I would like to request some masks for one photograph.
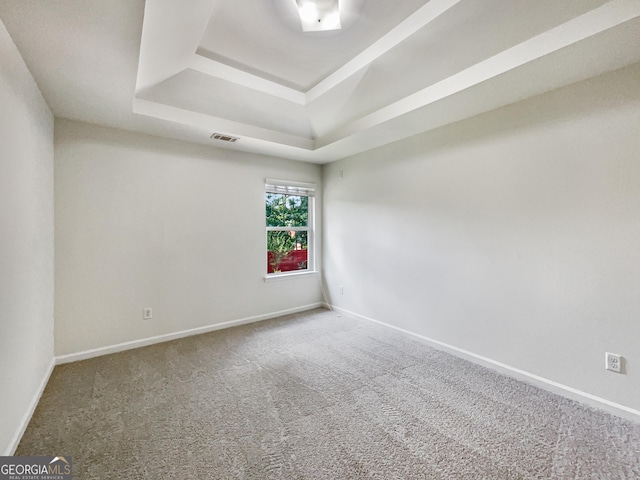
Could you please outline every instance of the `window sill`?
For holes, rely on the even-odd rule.
[[[301,277],[314,276],[320,273],[317,271],[307,271],[303,272],[297,272],[273,274],[269,274],[264,276],[264,282],[268,282],[285,280],[289,280],[297,277]]]

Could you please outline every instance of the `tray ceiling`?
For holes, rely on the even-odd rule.
[[[55,115],[216,146],[320,163],[336,160],[640,61],[640,0],[407,0],[399,2],[368,0],[342,0],[342,30],[303,33],[293,0],[186,0],[181,2],[126,0],[93,3],[90,9],[84,0],[0,0],[0,14]],[[214,132],[239,138],[232,144],[210,138]]]

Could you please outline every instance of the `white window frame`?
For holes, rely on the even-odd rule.
[[[265,281],[278,280],[295,277],[308,275],[317,273],[316,266],[315,235],[315,201],[316,183],[300,182],[267,178],[265,181],[265,193],[306,196],[308,197],[308,223],[306,227],[274,227],[266,226],[266,215],[264,218],[266,230],[265,235],[264,253],[267,255],[268,232],[273,231],[307,231],[307,269],[298,271],[292,271],[272,273],[267,273],[268,269],[265,262]]]

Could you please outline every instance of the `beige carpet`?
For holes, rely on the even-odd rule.
[[[417,340],[381,326],[319,310],[57,367],[15,455],[72,455],[75,479],[590,479],[640,479],[640,426],[583,406],[429,348]]]

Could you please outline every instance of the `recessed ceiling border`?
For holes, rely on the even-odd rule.
[[[270,146],[265,150],[290,158],[320,162],[327,157],[336,157],[337,146],[352,138],[360,137],[367,131],[378,131],[382,126],[391,124],[409,113],[421,111],[439,101],[468,90],[492,79],[632,20],[640,17],[640,2],[636,0],[611,0],[605,4],[520,43],[438,82],[375,111],[340,126],[328,134],[316,139],[291,135],[138,98],[134,98],[134,111],[140,114],[209,130],[221,130],[243,138],[243,145],[250,145],[250,149],[259,150],[259,145]],[[462,0],[432,0],[389,33],[307,92],[299,91],[193,53],[190,58],[190,68],[303,105],[320,97],[452,7]]]
[[[340,67],[328,76],[306,91],[297,90],[240,69],[198,54],[198,44],[194,46],[193,35],[189,38],[193,47],[188,62],[182,61],[179,69],[168,70],[175,74],[187,67],[205,74],[231,82],[304,106],[316,100],[345,81],[392,49],[463,0],[430,0],[407,18],[349,61]]]
[[[636,0],[612,0],[612,1],[512,47],[402,99],[345,125],[318,139],[315,148],[321,148],[336,141],[393,119],[412,111],[421,108],[455,94],[571,45],[615,27],[640,16],[640,3]]]

